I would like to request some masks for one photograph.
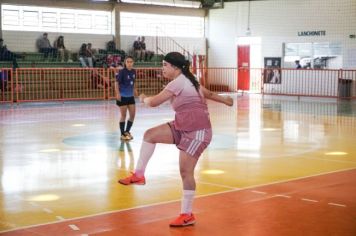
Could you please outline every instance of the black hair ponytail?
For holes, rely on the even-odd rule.
[[[183,75],[185,75],[191,82],[194,86],[197,91],[198,93],[199,91],[199,89],[200,85],[198,81],[195,76],[191,73],[190,69],[190,65],[189,61],[186,61],[185,65],[183,65],[182,70]]]

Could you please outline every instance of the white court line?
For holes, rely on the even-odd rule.
[[[40,205],[34,202],[29,202],[29,204],[35,207],[38,207]]]
[[[63,221],[61,220],[65,220],[65,218],[61,216],[56,216],[57,219]]]
[[[342,204],[332,203],[328,203],[328,205],[330,205],[342,207],[346,207],[346,205]]]
[[[67,225],[73,230],[76,231],[80,230],[76,225],[72,224],[69,224],[71,225]]]
[[[266,192],[258,191],[254,190],[250,191],[257,194],[268,194]]]
[[[343,163],[354,164],[356,163],[355,161],[351,161],[339,160],[332,159],[322,158],[306,157],[302,157],[300,158],[315,160],[319,160],[333,162]]]
[[[45,208],[41,209],[45,212],[50,214],[54,212],[53,211],[47,208]]]
[[[277,194],[273,196],[277,197],[290,198],[292,197],[290,196],[281,194]]]
[[[317,200],[309,199],[305,198],[301,198],[302,201],[315,202],[319,202]]]
[[[237,192],[250,189],[261,187],[272,186],[272,185],[286,183],[304,179],[326,175],[343,172],[352,170],[356,170],[355,166],[354,168],[350,168],[339,170],[323,173],[301,177],[289,179],[290,180],[277,181],[265,184],[255,185],[247,187],[234,190],[228,190],[214,193],[204,194],[198,196],[195,198],[200,198],[213,196],[225,194],[226,193]],[[151,204],[144,205],[128,208],[119,210],[115,210],[94,214],[78,217],[63,220],[66,221],[78,220],[82,219],[98,216],[114,213],[116,213],[139,209],[172,203],[180,202],[181,200],[182,199],[178,199],[174,200],[167,201]],[[0,233],[21,230],[36,227],[49,225],[54,224],[53,222],[51,223],[37,224],[29,226],[21,227],[14,229],[10,230],[0,231]],[[338,204],[335,206],[346,206],[344,205]],[[329,203],[329,205],[335,205],[335,203]]]
[[[200,184],[204,184],[209,185],[216,186],[224,188],[226,188],[234,190],[239,190],[240,188],[233,187],[225,185],[218,184],[207,182],[196,180],[196,183]],[[175,179],[177,179],[176,177]]]

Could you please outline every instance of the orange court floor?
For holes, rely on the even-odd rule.
[[[134,169],[145,129],[173,120],[174,114],[168,103],[156,108],[149,108],[137,103],[137,114],[132,130],[134,138],[131,142],[121,142],[118,121],[120,112],[113,101],[92,101],[84,102],[0,104],[0,172],[1,176],[0,195],[0,235],[53,236],[71,235],[176,236],[232,236],[343,235],[356,236],[356,101],[325,99],[229,94],[234,97],[235,105],[231,107],[209,101],[209,108],[213,129],[213,140],[198,162],[195,173],[197,187],[194,210],[197,220],[194,226],[179,228],[170,228],[167,224],[179,214],[182,186],[179,174],[178,151],[174,145],[158,144],[146,172],[146,186],[124,186],[117,183],[118,179],[127,175]]]

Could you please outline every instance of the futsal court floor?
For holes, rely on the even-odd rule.
[[[172,120],[174,115],[168,103],[153,109],[137,103],[137,114],[132,130],[135,139],[129,142],[120,142],[118,127],[119,112],[113,101],[70,102],[60,103],[27,103],[15,105],[0,105],[0,172],[1,176],[0,195],[0,235],[52,236],[75,235],[164,236],[234,236],[347,235],[356,236],[356,102],[336,100],[288,97],[274,97],[232,94],[236,103],[231,108],[214,102],[208,102],[213,128],[213,140],[202,156],[196,168],[197,195],[194,204],[194,210],[197,220],[195,226],[180,228],[170,228],[167,224],[180,213],[181,183],[178,166],[178,152],[174,145],[158,145],[146,171],[147,184],[143,186],[124,186],[117,183],[118,179],[127,175],[135,168],[144,131],[148,128]]]

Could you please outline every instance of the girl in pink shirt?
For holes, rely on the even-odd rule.
[[[201,153],[206,149],[210,142],[212,137],[212,133],[208,110],[205,98],[231,106],[233,105],[233,101],[231,97],[224,97],[212,92],[200,85],[193,74],[189,71],[189,61],[186,61],[183,55],[177,52],[171,52],[164,57],[163,64],[163,76],[172,80],[158,95],[148,97],[142,94],[139,99],[149,106],[154,107],[159,105],[168,100],[170,100],[175,113],[175,120],[149,129],[145,132],[143,141],[140,152],[140,156],[134,173],[126,178],[119,180],[119,183],[126,185],[135,184],[145,184],[145,180],[144,173],[148,162],[153,153],[157,142],[158,143],[175,144],[180,151],[179,154],[180,173],[183,184],[183,194],[181,206],[181,214],[174,220],[170,224],[171,227],[193,225],[195,222],[195,218],[192,212],[192,205],[195,193],[196,186],[194,176],[194,170]]]

